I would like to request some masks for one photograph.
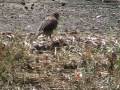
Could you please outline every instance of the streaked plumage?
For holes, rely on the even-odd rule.
[[[56,29],[58,24],[59,14],[57,13],[53,13],[53,14],[49,16],[45,19],[41,25],[40,30],[39,28],[39,32],[37,36],[38,37],[41,33],[41,32],[46,36],[51,38],[51,34],[52,34],[54,29]]]

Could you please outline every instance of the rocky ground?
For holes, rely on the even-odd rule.
[[[100,0],[77,0],[35,0],[2,0],[0,4],[0,31],[14,31],[18,30],[25,31],[29,32],[32,31],[36,32],[39,28],[40,25],[43,19],[48,15],[54,12],[59,12],[61,17],[60,18],[59,26],[58,29],[60,32],[63,31],[67,30],[71,31],[75,30],[82,31],[91,30],[97,32],[102,32],[109,31],[111,27],[113,31],[119,31],[119,27],[120,19],[119,21],[120,11],[120,6],[118,1],[117,3],[115,2],[109,3],[103,2]]]

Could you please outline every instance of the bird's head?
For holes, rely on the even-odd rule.
[[[53,13],[53,16],[57,19],[59,19],[59,13],[55,12],[57,13]]]

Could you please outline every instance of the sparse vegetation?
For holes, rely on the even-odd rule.
[[[18,33],[14,33],[10,35],[15,37],[11,38],[6,35],[8,34],[2,35],[1,34],[0,47],[0,63],[1,61],[0,70],[0,86],[2,90],[9,89],[15,90],[22,89],[31,89],[36,88],[37,90],[42,89],[49,90],[54,90],[58,89],[67,90],[71,89],[74,90],[82,90],[87,89],[91,90],[95,89],[96,90],[99,88],[100,90],[105,89],[113,90],[114,89],[120,89],[119,84],[120,80],[119,79],[120,64],[119,49],[119,43],[120,45],[119,39],[116,39],[116,37],[109,37],[105,35],[101,37],[98,33],[94,35],[91,33],[84,34],[86,33],[72,33],[62,34],[62,37],[60,34],[54,37],[54,41],[56,41],[55,38],[57,38],[57,41],[61,40],[67,44],[65,46],[61,45],[58,50],[53,48],[57,47],[52,42],[48,46],[53,45],[52,49],[46,50],[43,49],[40,54],[38,52],[36,55],[37,49],[33,52],[35,53],[31,53],[30,50],[31,48],[26,46],[25,42],[29,45],[33,45],[28,42],[27,43],[25,38],[26,38],[28,34]],[[34,41],[35,42],[39,42],[40,45],[43,39],[39,40],[41,39]],[[49,41],[50,40],[46,40],[46,44],[45,42],[44,45],[48,45]]]

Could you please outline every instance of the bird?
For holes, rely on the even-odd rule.
[[[57,27],[59,18],[59,14],[60,13],[56,12],[52,14],[45,18],[45,19],[41,25],[39,29],[39,31],[36,37],[37,39],[39,35],[42,34],[46,36],[46,37],[50,37],[51,39],[51,34],[53,33],[53,29],[54,31]]]

